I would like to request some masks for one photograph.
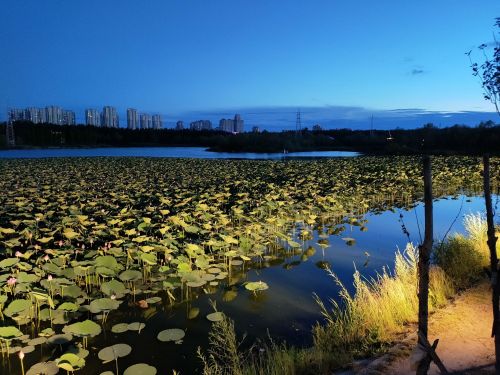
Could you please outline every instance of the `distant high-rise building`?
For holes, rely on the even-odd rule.
[[[118,128],[119,126],[119,118],[117,113],[116,108],[109,106],[104,106],[101,115],[101,126],[106,127],[114,128]]]
[[[221,119],[219,122],[219,130],[226,132],[233,132],[234,126],[234,121],[230,119]]]
[[[61,125],[62,124],[67,125],[76,125],[76,119],[75,112],[70,110],[63,110],[62,113],[63,116]]]
[[[219,130],[223,131],[228,132],[240,133],[243,132],[244,126],[244,122],[239,114],[236,114],[234,118],[235,119],[221,119],[219,123]]]
[[[162,129],[163,127],[163,125],[161,115],[157,114],[152,116],[152,128],[155,129]]]
[[[242,133],[244,130],[244,122],[239,114],[236,114],[234,120],[234,132],[238,133]]]
[[[59,125],[63,124],[63,111],[61,107],[55,106],[49,106],[45,108],[46,114],[46,123]]]
[[[152,128],[152,120],[150,115],[148,114],[142,113],[144,114],[140,114],[140,128],[143,129],[148,129]]]
[[[38,108],[34,107],[30,107],[25,109],[24,114],[24,118],[25,120],[30,121],[36,124],[39,124],[45,122],[44,120],[45,110],[43,109]]]
[[[178,130],[182,130],[184,129],[184,125],[183,121],[177,121],[175,129]]]
[[[252,132],[255,133],[260,133],[260,128],[257,126],[253,126],[252,128]]]
[[[25,119],[25,111],[21,109],[14,108],[10,108],[8,112],[8,121],[21,121]]]
[[[86,125],[93,126],[100,126],[100,115],[98,110],[96,109],[86,109],[85,112],[85,121]]]
[[[207,120],[199,120],[190,123],[190,129],[192,130],[196,130],[200,131],[201,130],[210,130],[212,129],[212,125],[211,121]]]
[[[128,109],[127,110],[127,128],[133,130],[137,129],[138,127],[138,114],[136,109],[130,108]]]

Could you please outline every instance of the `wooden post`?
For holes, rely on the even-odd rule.
[[[423,163],[424,193],[425,215],[425,230],[424,241],[419,247],[418,272],[419,282],[418,289],[419,306],[418,317],[418,344],[425,348],[428,343],[428,305],[429,283],[429,270],[430,256],[433,244],[433,206],[432,183],[431,162],[429,156],[423,156]],[[426,375],[432,359],[429,354],[419,363],[416,374],[419,375]]]
[[[491,197],[490,184],[489,155],[483,155],[483,175],[484,193],[486,209],[487,229],[487,242],[490,253],[490,262],[491,272],[490,279],[492,290],[493,323],[492,332],[492,338],[494,336],[496,361],[495,363],[496,373],[500,373],[500,323],[499,319],[500,315],[499,304],[499,299],[500,293],[498,279],[498,260],[496,250],[496,244],[497,238],[495,235],[495,231],[493,217],[493,213]]]

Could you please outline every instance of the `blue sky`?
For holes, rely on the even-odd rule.
[[[3,0],[0,5],[0,105],[2,118],[7,107],[43,106],[53,104],[77,111],[80,120],[86,107],[116,106],[122,115],[128,106],[142,111],[162,113],[169,123],[179,118],[187,121],[205,117],[217,121],[220,115],[241,112],[249,125],[259,125],[264,128],[294,127],[295,108],[301,107],[306,126],[319,122],[329,127],[344,123],[357,127],[367,123],[372,113],[378,118],[374,125],[389,127],[396,112],[404,126],[417,126],[428,117],[441,124],[484,119],[499,120],[491,104],[483,100],[479,83],[472,77],[465,52],[484,42],[492,41],[494,18],[500,15],[500,1],[440,0],[403,1],[399,0],[359,1],[314,0],[178,0]]]

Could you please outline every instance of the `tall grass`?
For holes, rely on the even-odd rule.
[[[332,368],[347,363],[357,356],[366,356],[372,354],[394,339],[395,335],[403,330],[404,325],[415,320],[418,312],[417,279],[418,252],[413,245],[409,244],[403,253],[397,251],[394,274],[385,271],[373,279],[363,279],[357,270],[354,275],[354,285],[355,293],[351,295],[336,275],[330,271],[330,274],[341,289],[340,294],[340,303],[331,298],[329,308],[320,300],[316,298],[326,322],[322,324],[317,324],[313,329],[314,346],[322,353],[338,353],[327,365]],[[454,292],[452,285],[442,269],[437,266],[432,266],[430,270],[430,309],[435,308],[443,304]]]
[[[464,216],[464,224],[466,235],[456,234],[452,235],[442,243],[438,244],[434,250],[433,257],[434,263],[438,264],[446,273],[451,279],[456,287],[460,289],[467,288],[479,280],[484,277],[483,268],[488,267],[490,254],[487,242],[487,226],[485,218],[479,213],[471,213]],[[500,251],[500,243],[497,242],[497,255]]]

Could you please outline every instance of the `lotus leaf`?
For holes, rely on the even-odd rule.
[[[4,311],[5,316],[11,317],[16,314],[20,314],[25,312],[30,309],[31,309],[33,303],[29,300],[19,299],[11,302],[8,306]]]
[[[121,282],[117,280],[113,279],[113,280],[106,282],[102,283],[101,286],[101,291],[105,294],[109,296],[114,295],[118,296],[122,296],[126,290],[126,289],[125,285]]]
[[[35,349],[35,347],[30,345],[28,345],[26,346],[21,349],[24,354],[27,354],[33,352]]]
[[[85,360],[76,355],[72,353],[66,353],[56,360],[55,362],[58,367],[63,369],[67,371],[75,371],[80,369],[84,367],[85,365]]]
[[[41,375],[39,374],[48,375],[55,375],[59,372],[59,368],[57,366],[55,362],[51,361],[49,362],[41,362],[34,365],[26,372],[26,375]]]
[[[121,270],[123,267],[118,262],[114,256],[108,256],[100,256],[95,259],[95,263],[96,267],[103,267],[117,271]]]
[[[132,350],[131,346],[121,343],[122,344],[117,344],[104,348],[99,351],[98,356],[104,363],[114,360],[118,358],[127,356]]]
[[[92,301],[90,304],[90,311],[93,313],[99,313],[104,311],[108,311],[117,309],[119,307],[120,303],[119,301],[108,298],[100,298],[102,299],[97,299]]]
[[[68,333],[69,334],[61,334],[55,335],[51,337],[47,340],[47,343],[53,345],[62,345],[72,341],[73,340],[73,336],[72,335]]]
[[[115,325],[111,328],[111,331],[114,333],[122,333],[128,331],[128,324],[126,323],[119,323]]]
[[[10,340],[14,338],[22,336],[22,332],[17,328],[13,326],[9,326],[5,327],[0,327],[0,338],[4,340]]]
[[[267,284],[265,282],[261,281],[256,281],[258,282],[249,282],[245,284],[245,288],[248,290],[253,291],[251,292],[262,291],[267,290],[269,288]]]
[[[13,266],[19,262],[19,259],[17,258],[7,258],[0,261],[0,268],[3,269],[9,268]]]
[[[206,317],[209,321],[216,322],[222,321],[224,318],[224,316],[222,312],[213,312],[215,313],[208,314]]]
[[[78,337],[93,337],[101,333],[101,326],[98,324],[90,320],[85,320],[85,321],[72,324],[67,326],[63,328],[63,332],[71,334]]]
[[[119,278],[123,281],[135,281],[141,278],[142,278],[142,273],[139,271],[130,269],[123,272],[119,275]]]
[[[157,371],[155,367],[149,365],[144,363],[139,363],[131,366],[127,368],[123,374],[124,375],[156,375]]]
[[[28,345],[33,346],[39,345],[43,344],[47,342],[47,338],[45,337],[39,337],[32,339],[28,341]]]
[[[158,333],[157,338],[158,340],[163,342],[174,341],[178,341],[183,339],[185,335],[185,332],[181,329],[174,328],[172,329],[167,329],[162,331]]]
[[[70,346],[70,348],[65,352],[67,353],[71,353],[76,355],[80,357],[85,359],[89,354],[90,352],[80,346]]]
[[[140,331],[145,328],[145,323],[139,322],[135,322],[128,324],[128,330],[135,331]]]

